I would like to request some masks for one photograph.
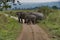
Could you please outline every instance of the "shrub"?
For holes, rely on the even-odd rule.
[[[58,7],[56,6],[52,6],[53,9],[58,9]]]
[[[6,15],[0,14],[0,40],[16,40],[16,38],[18,35],[19,34],[20,34],[22,27],[23,26],[14,19],[9,17],[4,16]]]
[[[53,8],[52,10],[51,8],[47,6],[42,6],[44,7],[40,7],[38,10],[38,12],[42,12],[46,17],[49,13],[53,12]]]

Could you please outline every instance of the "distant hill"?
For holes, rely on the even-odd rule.
[[[46,6],[52,7],[53,6],[58,6],[56,7],[60,8],[60,2],[47,2],[45,3],[23,3],[20,5],[15,5],[15,8],[22,9],[28,9],[37,7]]]
[[[60,7],[60,2],[49,2],[45,3],[42,3],[39,5],[44,6],[50,6],[48,7],[57,6],[59,9]]]

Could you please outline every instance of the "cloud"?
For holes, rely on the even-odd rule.
[[[20,1],[20,2],[53,2],[53,1],[59,1],[59,0],[18,0],[18,1]],[[17,0],[16,0],[17,1]]]

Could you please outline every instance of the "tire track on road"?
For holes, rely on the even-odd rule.
[[[23,24],[23,31],[21,35],[18,39],[19,40],[50,40],[50,39],[45,31],[36,24],[37,25],[30,24],[32,25]]]
[[[35,40],[50,40],[50,39],[47,33],[40,27],[36,24],[37,25],[31,25],[33,29],[34,33],[34,36]]]
[[[23,24],[23,31],[20,36],[20,37],[17,38],[17,40],[34,40],[34,36],[33,31],[31,26],[26,24]]]

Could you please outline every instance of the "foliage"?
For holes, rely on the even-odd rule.
[[[58,7],[56,6],[51,7],[54,9],[58,9]]]
[[[1,12],[3,8],[0,7],[0,10]]]
[[[2,0],[3,5],[2,7],[4,10],[4,7],[6,11],[8,9],[6,8],[11,8],[11,6],[7,4],[7,0],[3,1]]]
[[[39,23],[40,27],[42,26],[42,28],[44,28],[45,30],[48,31],[51,36],[50,36],[52,40],[60,40],[60,10],[56,10],[57,12],[53,12],[48,15],[47,18]],[[42,25],[43,25],[43,26]]]
[[[51,8],[47,6],[42,6],[44,7],[40,7],[38,10],[38,12],[42,12],[46,17],[49,13],[53,12],[53,8],[52,10]]]
[[[22,25],[16,21],[17,20],[4,16],[6,15],[0,14],[0,40],[16,40],[16,38],[18,35],[18,33],[19,35],[22,29]]]

